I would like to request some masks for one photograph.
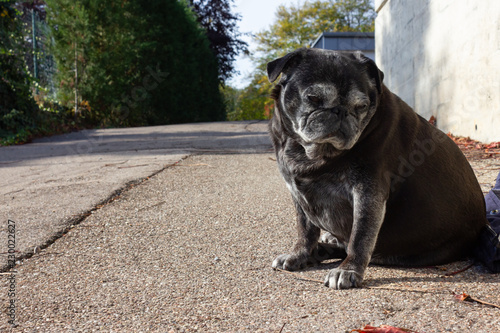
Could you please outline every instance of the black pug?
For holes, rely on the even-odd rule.
[[[331,270],[326,277],[324,284],[337,290],[361,286],[368,263],[408,266],[436,265],[457,260],[469,254],[473,248],[481,230],[486,223],[484,198],[476,178],[467,160],[453,141],[417,114],[383,84],[383,75],[374,62],[359,52],[343,52],[315,49],[299,49],[267,64],[269,81],[273,82],[282,74],[272,94],[276,106],[273,118],[270,123],[270,131],[280,171],[292,195],[297,214],[298,240],[291,253],[278,256],[271,266],[287,270],[296,270],[329,258],[345,258],[339,267]],[[319,243],[321,229],[327,232]]]

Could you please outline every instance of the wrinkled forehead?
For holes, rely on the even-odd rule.
[[[325,50],[315,49],[314,52],[308,52],[296,68],[297,82],[304,86],[319,85],[334,85],[340,95],[348,94],[354,88],[360,91],[365,91],[368,87],[363,83],[367,81],[367,75],[357,61],[348,55],[340,52]]]

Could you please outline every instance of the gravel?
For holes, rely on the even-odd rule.
[[[293,204],[271,153],[223,154],[192,156],[152,177],[124,193],[116,200],[95,211],[53,244],[16,267],[16,328],[7,323],[8,279],[1,280],[0,304],[4,305],[0,331],[28,332],[281,332],[348,332],[368,324],[402,327],[420,332],[492,332],[500,328],[500,309],[474,303],[457,301],[453,294],[466,293],[480,300],[500,304],[500,275],[487,274],[479,265],[449,277],[444,274],[466,267],[471,262],[465,261],[437,267],[421,268],[402,268],[370,266],[365,279],[365,288],[339,291],[326,288],[321,283],[305,279],[322,280],[328,270],[339,264],[335,261],[300,272],[296,275],[272,270],[271,263],[274,257],[289,250],[295,240]],[[480,175],[482,183],[493,185],[497,170]]]

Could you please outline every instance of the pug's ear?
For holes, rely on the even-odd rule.
[[[379,95],[382,91],[382,83],[384,78],[384,74],[377,66],[373,60],[367,57],[363,54],[360,52],[354,52],[353,55],[354,58],[365,65],[366,67],[366,72],[370,77],[372,79],[375,81],[376,87],[379,93]]]
[[[274,82],[282,72],[286,69],[287,65],[289,65],[291,60],[296,58],[300,55],[307,49],[302,48],[285,55],[285,56],[272,61],[267,64],[267,71],[268,77],[270,82]]]

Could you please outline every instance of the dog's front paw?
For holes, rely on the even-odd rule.
[[[290,254],[281,254],[273,261],[272,266],[274,268],[281,269],[289,271],[293,271],[302,269],[307,266],[309,262],[308,257],[304,255]]]
[[[363,279],[362,275],[352,270],[346,270],[339,268],[335,268],[330,271],[327,275],[324,282],[325,286],[336,289],[347,289],[355,287],[361,287]]]

